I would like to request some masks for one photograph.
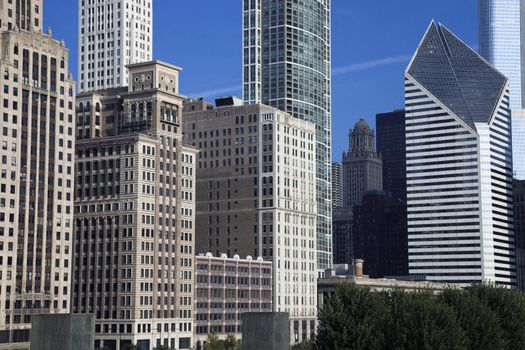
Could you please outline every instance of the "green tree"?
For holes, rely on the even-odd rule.
[[[224,342],[224,346],[225,350],[240,350],[240,343],[235,337],[233,334],[229,334]]]
[[[329,299],[319,313],[319,325],[318,334],[314,345],[314,349],[325,350],[357,350],[380,349],[385,348],[385,326],[387,325],[388,309],[382,293],[371,293],[368,289],[357,287],[353,285],[345,285],[337,288],[334,296]]]
[[[387,335],[386,344],[392,349],[420,350],[449,349],[466,349],[466,336],[457,319],[455,310],[446,304],[438,301],[433,293],[427,292],[415,292],[411,293],[399,292],[393,292],[385,295],[388,298],[389,310],[388,326],[386,327]]]
[[[502,287],[497,287],[489,285],[473,285],[467,289],[467,293],[478,298],[480,302],[488,307],[497,316],[503,332],[503,338],[505,342],[504,349],[525,349],[525,297],[523,293]]]
[[[505,335],[497,315],[473,293],[456,289],[445,290],[439,297],[446,304],[454,308],[457,314],[458,322],[466,333],[468,349],[473,350],[505,349]]]
[[[209,334],[207,338],[203,347],[203,350],[226,350],[224,341],[219,340],[219,337],[215,334]]]
[[[292,346],[291,350],[313,350],[312,343],[306,340],[304,340],[300,343],[296,344]]]
[[[488,285],[474,285],[464,290],[450,289],[438,294],[428,292],[372,292],[367,289],[350,285],[341,287],[336,290],[335,296],[329,299],[319,314],[319,327],[314,349],[321,350],[387,349],[392,350],[490,350],[495,349],[502,350],[525,349],[525,294],[507,288]]]

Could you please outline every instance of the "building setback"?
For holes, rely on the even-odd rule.
[[[525,180],[525,132],[525,90],[523,83],[525,76],[525,0],[478,0],[479,36],[479,53],[490,62],[504,75],[509,79],[509,101],[512,112],[513,162],[514,176],[519,179]]]
[[[195,342],[197,350],[201,349],[209,334],[214,334],[224,340],[229,334],[234,335],[238,341],[241,337],[241,321],[243,313],[266,312],[272,312],[272,261],[265,261],[260,257],[255,260],[250,256],[243,260],[237,255],[230,259],[224,254],[219,257],[215,257],[210,253],[196,256],[195,261],[196,271],[195,329],[196,337]]]
[[[196,244],[198,253],[229,254],[260,256],[273,263],[273,311],[290,313],[290,332],[294,342],[310,337],[315,332],[316,306],[316,237],[315,140],[315,128],[313,124],[293,117],[272,107],[259,104],[240,105],[230,98],[217,100],[218,108],[212,109],[211,104],[198,100],[187,100],[184,107],[185,118],[184,135],[186,142],[200,149],[197,165],[197,221]]]
[[[331,0],[305,0],[301,1],[279,0],[243,0],[243,97],[246,104],[263,103],[286,112],[299,119],[314,123],[316,127],[317,229],[318,269],[320,274],[332,265],[332,239],[331,162],[332,158],[331,151]]]
[[[77,99],[77,125],[78,133],[76,165],[77,176],[75,210],[75,228],[73,313],[95,313],[95,346],[119,350],[127,343],[136,344],[139,349],[150,350],[161,345],[189,350],[193,343],[195,207],[195,170],[196,150],[182,143],[182,98],[179,94],[178,83],[180,69],[165,63],[153,61],[128,66],[131,85],[125,90],[112,90],[80,94]]]
[[[392,112],[376,114],[376,133],[377,151],[381,156],[383,168],[383,189],[386,193],[391,195],[393,199],[399,199],[406,202],[406,150],[405,127],[405,110],[397,110]]]
[[[78,66],[79,92],[100,90],[129,85],[126,65],[148,61],[152,59],[153,46],[152,33],[153,23],[152,0],[142,0],[138,1],[128,0],[79,0],[78,27]]]
[[[75,84],[68,71],[69,53],[63,42],[53,40],[50,33],[42,34],[42,5],[40,1],[3,1],[0,6],[0,84],[2,91],[0,98],[1,131],[0,144],[0,349],[28,349],[32,316],[38,313],[69,313],[70,309],[73,218],[74,172],[74,124]]]
[[[409,266],[410,274],[427,275],[429,280],[452,282],[464,285],[486,281],[508,286],[516,286],[516,270],[512,197],[512,144],[508,81],[503,75],[444,27],[432,22],[405,72],[405,97],[406,117]]]

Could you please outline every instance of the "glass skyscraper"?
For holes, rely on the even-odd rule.
[[[377,152],[381,154],[383,165],[383,190],[392,196],[394,200],[399,200],[406,201],[406,156],[405,111],[403,109],[392,112],[376,114],[376,136]]]
[[[510,89],[510,104],[512,112],[512,122],[514,176],[519,179],[525,179],[525,118],[524,101],[525,90],[522,86],[525,78],[524,72],[525,64],[525,21],[525,0],[478,0],[479,14],[479,46],[480,54],[492,64],[509,79]]]
[[[331,219],[332,213],[331,190],[331,27],[331,0],[325,0],[243,0],[243,96],[246,103],[263,103],[287,112],[298,118],[312,122],[316,125],[317,189],[317,252],[318,269],[322,271],[330,267],[332,263],[331,241],[332,237]]]

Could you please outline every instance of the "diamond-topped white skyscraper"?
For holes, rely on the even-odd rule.
[[[456,283],[463,285],[480,282],[489,282],[509,286],[516,286],[515,246],[512,199],[512,144],[510,124],[509,85],[506,77],[443,26],[431,23],[405,74],[407,207],[408,211],[409,274],[426,275],[429,280]]]
[[[79,0],[79,13],[78,78],[78,88],[80,92],[108,89],[128,85],[128,79],[126,65],[144,62],[152,60],[152,30],[153,26],[152,19],[152,0]]]
[[[512,111],[512,123],[514,170],[514,176],[519,179],[525,179],[525,112],[524,108],[525,91],[523,87],[525,67],[525,0],[478,0],[479,16],[479,50],[481,55],[490,62],[503,74],[509,79],[510,93],[510,107]]]

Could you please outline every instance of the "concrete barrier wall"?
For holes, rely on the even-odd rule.
[[[242,350],[290,350],[290,336],[289,313],[246,313],[242,315]]]
[[[36,315],[32,318],[31,341],[30,350],[93,350],[94,346],[94,332],[95,320],[93,315],[78,315],[60,314],[48,315]]]

